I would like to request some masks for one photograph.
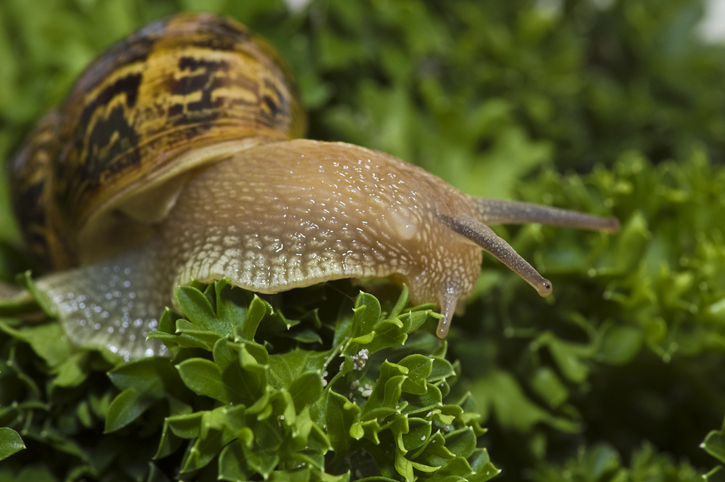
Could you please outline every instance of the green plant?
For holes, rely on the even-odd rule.
[[[202,480],[248,480],[257,474],[275,480],[342,480],[381,475],[390,480],[442,480],[450,476],[485,482],[498,473],[483,448],[477,448],[476,438],[483,434],[469,396],[451,403],[449,386],[457,379],[454,367],[445,358],[446,344],[427,333],[416,333],[406,345],[409,333],[416,331],[432,314],[421,308],[406,309],[407,289],[387,316],[374,296],[360,292],[352,310],[342,310],[335,324],[322,324],[313,311],[304,314],[301,321],[287,319],[264,300],[219,281],[201,291],[195,287],[178,288],[176,296],[182,315],[166,310],[153,337],[163,340],[173,353],[172,358],[150,358],[118,364],[113,355],[90,352],[74,353],[57,339],[60,329],[54,322],[35,327],[14,323],[0,323],[0,329],[8,335],[3,346],[8,362],[0,382],[7,407],[0,415],[4,424],[19,430],[25,439],[42,446],[47,459],[67,457],[65,478],[92,477],[102,481],[126,478],[165,480],[162,468],[170,457],[175,463],[171,475]],[[32,468],[20,453],[0,470],[2,476],[19,477],[30,470],[44,472],[46,481],[63,466]],[[3,458],[21,450],[17,432],[4,428]],[[49,381],[42,387],[26,373],[38,369]],[[106,369],[111,383],[96,384]],[[341,296],[342,307],[350,301]]]

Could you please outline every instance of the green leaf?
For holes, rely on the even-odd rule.
[[[725,479],[725,472],[724,474],[725,468],[722,466],[718,466],[701,476],[703,480],[709,482],[723,482]]]
[[[397,364],[408,369],[405,380],[402,386],[402,391],[419,395],[426,394],[427,388],[426,379],[431,375],[433,367],[433,358],[428,357],[416,354],[417,355],[409,355]]]
[[[224,398],[228,399],[230,403],[239,403],[251,405],[256,399],[249,398],[246,392],[242,387],[247,383],[245,372],[240,365],[240,345],[229,342],[225,339],[219,339],[215,344],[213,349],[214,361],[221,373],[221,379],[224,385],[224,389],[227,393]]]
[[[546,423],[564,432],[576,432],[579,428],[577,422],[566,418],[553,416],[526,398],[520,387],[508,372],[496,371],[490,373],[483,377],[479,378],[471,388],[471,392],[476,400],[478,406],[484,409],[493,409],[501,423],[521,431],[530,430],[533,425],[542,422]]]
[[[194,413],[167,417],[166,422],[168,426],[176,436],[186,439],[191,439],[199,436],[201,432],[201,425],[205,412],[196,412]]]
[[[16,282],[27,290],[32,296],[46,315],[53,318],[56,314],[56,310],[54,305],[43,292],[38,289],[32,278],[30,270],[16,276]]]
[[[36,466],[23,467],[15,476],[10,479],[5,479],[14,482],[57,482],[57,480],[52,473],[47,467],[34,465]]]
[[[21,437],[16,431],[6,427],[0,427],[0,460],[3,460],[20,451],[26,448]]]
[[[317,331],[312,329],[303,329],[284,334],[285,336],[301,343],[309,344],[316,343],[323,343],[322,339]]]
[[[52,387],[74,387],[79,385],[86,380],[88,375],[87,360],[87,355],[83,353],[77,353],[66,358],[58,365],[54,369],[56,376],[52,382]]]
[[[424,445],[431,435],[432,427],[432,423],[424,419],[420,418],[410,417],[408,421],[409,428],[408,432],[402,435],[402,440],[406,451],[412,451],[419,448]]]
[[[251,306],[247,299],[243,290],[233,288],[228,279],[216,280],[214,285],[216,296],[216,303],[218,319],[223,328],[216,328],[216,331],[222,331],[226,334],[233,334],[233,328],[237,326],[244,320]]]
[[[361,292],[358,296],[355,302],[354,314],[353,318],[351,338],[356,338],[371,333],[381,316],[381,309],[380,304],[374,296]]]
[[[407,285],[402,285],[401,293],[395,305],[389,314],[389,318],[395,318],[399,316],[405,307],[408,303],[409,299],[409,290]]]
[[[548,367],[541,367],[532,374],[531,385],[538,395],[544,399],[551,408],[557,408],[569,398],[569,391],[556,374],[555,371]]]
[[[386,319],[377,324],[375,327],[374,333],[370,333],[366,336],[355,338],[351,340],[351,342],[363,344],[370,353],[375,353],[385,348],[393,347],[402,345],[407,340],[407,335],[404,331],[405,327],[404,323],[398,319]]]
[[[440,478],[443,479],[448,476],[464,476],[472,475],[473,471],[466,459],[462,457],[455,457],[447,462],[436,474],[436,478]]]
[[[415,477],[413,469],[413,463],[404,456],[402,452],[396,450],[395,455],[395,468],[398,473],[403,477],[406,482],[415,482]]]
[[[106,419],[105,432],[110,433],[130,424],[156,402],[171,394],[181,396],[181,388],[177,377],[171,367],[168,359],[161,357],[151,357],[122,364],[110,371],[108,375],[115,386],[122,390],[111,402]]]
[[[449,433],[445,435],[446,447],[452,453],[460,457],[466,458],[466,459],[472,455],[476,446],[476,436],[471,428],[464,428]]]
[[[226,385],[222,379],[222,374],[220,368],[213,362],[203,359],[196,358],[183,361],[176,366],[180,376],[186,386],[197,394],[207,396],[226,404],[230,402],[229,394]]]
[[[183,461],[180,472],[182,474],[188,474],[198,470],[206,466],[215,458],[227,441],[219,431],[213,429],[207,430],[204,437],[197,438],[187,453],[187,457]]]
[[[272,308],[268,303],[256,296],[255,297],[250,304],[245,316],[240,333],[241,339],[252,341],[261,321],[267,314],[272,312]]]
[[[328,359],[333,352],[329,351],[319,352],[304,350],[297,348],[286,353],[276,354],[269,356],[270,372],[270,383],[276,388],[280,388],[287,387],[305,371],[313,371],[322,372]]]
[[[157,397],[162,397],[167,389],[173,389],[177,387],[177,380],[168,358],[162,357],[150,357],[126,363],[115,368],[107,374],[115,386],[121,389],[134,388],[140,392],[147,392],[151,395]]]
[[[149,461],[148,468],[149,466],[148,475],[146,479],[145,482],[171,482],[169,478],[153,463]]]
[[[351,427],[358,417],[361,409],[356,405],[350,402],[343,396],[333,391],[327,391],[325,407],[325,417],[327,433],[332,447],[336,454],[342,454],[346,453],[350,442],[348,435]]]
[[[293,400],[296,411],[299,412],[304,408],[312,404],[318,400],[322,393],[323,387],[321,376],[316,372],[306,372],[292,382],[289,386],[288,390]]]
[[[225,447],[221,452],[219,459],[219,479],[231,482],[246,482],[252,474],[244,462],[245,456],[241,444],[233,442]]]
[[[176,332],[179,336],[172,340],[182,346],[191,347],[198,347],[210,351],[214,345],[222,336],[221,334],[201,328],[196,324],[183,319],[176,320]]]
[[[255,472],[260,474],[266,479],[272,472],[279,461],[279,456],[275,453],[269,453],[262,451],[256,451],[243,446],[244,457],[248,462],[251,469]]]
[[[382,363],[380,375],[372,390],[371,394],[362,410],[362,416],[364,420],[368,420],[387,416],[396,412],[399,408],[399,399],[402,393],[402,388],[403,384],[406,380],[407,368],[386,361]]]
[[[439,356],[433,357],[431,372],[429,378],[430,381],[435,382],[447,379],[447,378],[455,376],[455,371],[453,367],[449,361]]]
[[[500,473],[502,471],[498,469],[491,463],[487,450],[480,448],[475,450],[472,456],[468,459],[472,470],[479,476],[481,481],[486,481],[491,479]]]
[[[16,338],[24,341],[30,344],[34,351],[42,357],[50,367],[55,367],[66,360],[70,354],[70,348],[68,344],[61,341],[64,335],[64,333],[59,323],[48,323],[38,326],[26,326],[19,330],[15,330],[5,323],[0,322],[0,329],[6,333]]]
[[[168,456],[177,450],[181,443],[181,438],[174,434],[170,427],[169,420],[167,418],[164,422],[159,443],[154,459],[159,459]]]
[[[269,380],[269,359],[267,351],[263,347],[250,343],[241,345],[239,355],[239,362],[243,370],[242,383],[237,390],[241,395],[246,404],[252,404],[266,393]]]
[[[158,398],[153,396],[147,391],[140,392],[134,388],[127,388],[114,398],[109,408],[108,415],[106,419],[105,433],[110,433],[116,431],[134,421],[152,405]]]
[[[195,288],[186,286],[180,286],[175,293],[175,301],[185,315],[189,317],[189,321],[205,331],[214,331],[214,325],[213,320],[216,319],[216,315],[211,304],[201,291]]]
[[[707,453],[716,458],[722,463],[725,464],[725,423],[723,429],[719,431],[711,431],[706,437],[701,446]]]
[[[607,363],[614,365],[621,365],[629,362],[638,354],[644,341],[644,335],[641,329],[630,326],[616,326],[612,325],[603,330],[602,336],[601,347],[599,351],[599,356]]]

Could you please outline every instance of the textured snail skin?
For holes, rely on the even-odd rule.
[[[269,47],[235,22],[208,15],[176,16],[141,30],[97,60],[75,86],[64,109],[44,117],[14,164],[19,188],[16,205],[32,250],[61,270],[38,279],[37,287],[51,299],[70,340],[79,345],[106,347],[127,359],[166,354],[164,345],[145,339],[164,307],[172,304],[174,287],[192,282],[229,278],[234,285],[261,293],[275,293],[334,279],[388,277],[408,285],[413,303],[436,302],[442,309],[437,335],[445,338],[454,313],[462,309],[478,278],[483,249],[495,256],[546,297],[551,291],[551,284],[489,228],[489,224],[533,222],[613,232],[619,228],[618,220],[538,205],[468,196],[427,172],[390,155],[348,144],[288,139],[300,131],[301,114],[279,61]],[[117,87],[118,82],[140,74],[138,94]],[[219,99],[209,104],[210,112],[187,109],[198,98]],[[165,87],[191,77],[183,89],[171,96]],[[251,111],[235,110],[243,98]],[[119,108],[124,114],[111,122]],[[135,134],[121,135],[126,128]]]

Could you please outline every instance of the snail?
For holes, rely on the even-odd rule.
[[[182,14],[152,23],[110,48],[84,71],[61,108],[50,112],[41,120],[11,163],[15,207],[29,248],[50,273],[38,278],[36,287],[50,299],[70,340],[78,345],[106,347],[127,359],[164,354],[164,346],[146,338],[178,285],[229,278],[233,285],[260,293],[274,293],[334,279],[388,277],[408,286],[413,303],[434,302],[442,309],[437,334],[445,338],[454,313],[462,309],[477,280],[484,249],[500,260],[546,297],[552,285],[488,227],[500,223],[540,223],[614,232],[619,228],[618,220],[540,205],[468,196],[424,170],[385,153],[349,144],[298,139],[305,131],[305,118],[288,69],[273,48],[236,21],[207,14]]]

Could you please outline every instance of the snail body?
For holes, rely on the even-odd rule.
[[[172,299],[173,288],[195,279],[204,282],[226,277],[235,285],[261,293],[275,293],[328,280],[346,278],[389,277],[408,285],[414,303],[435,302],[443,309],[437,335],[445,337],[455,310],[460,310],[476,284],[483,250],[490,252],[530,283],[543,296],[549,295],[552,285],[489,228],[491,224],[535,222],[614,232],[619,226],[617,220],[543,206],[467,196],[428,172],[387,154],[348,144],[296,139],[304,131],[304,118],[285,67],[272,48],[233,21],[209,15],[181,15],[149,25],[111,49],[91,65],[73,88],[62,110],[46,115],[12,164],[16,187],[15,203],[29,245],[38,258],[56,272],[40,278],[37,286],[51,298],[70,339],[80,345],[101,345],[130,358],[164,353],[164,348],[144,338],[155,326],[155,318]]]

